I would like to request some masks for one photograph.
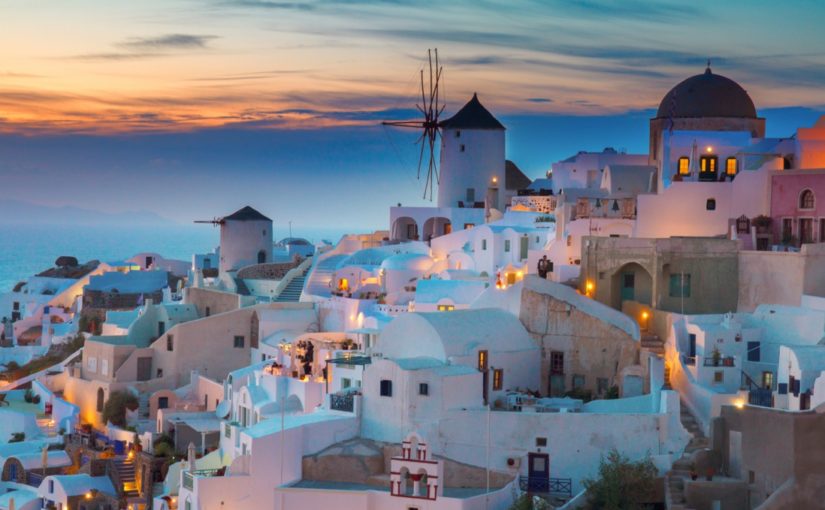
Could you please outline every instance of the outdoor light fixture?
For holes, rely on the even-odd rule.
[[[707,146],[706,148],[706,152],[709,153],[713,152],[713,148],[711,146]]]
[[[738,409],[743,409],[745,405],[744,400],[740,399],[736,399],[738,400],[734,401],[734,406]]]

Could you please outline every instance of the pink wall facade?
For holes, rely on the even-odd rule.
[[[771,179],[771,216],[773,221],[774,242],[781,243],[786,234],[787,228],[791,228],[792,235],[799,241],[814,242],[825,242],[825,171],[817,170],[785,171],[774,174]],[[806,190],[811,190],[814,195],[814,204],[812,208],[801,208],[801,194]]]

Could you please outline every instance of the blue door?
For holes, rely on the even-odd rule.
[[[530,492],[549,492],[549,454],[545,453],[528,453],[528,485],[527,490]]]
[[[631,272],[621,273],[621,297],[622,301],[629,300],[635,300],[635,273]]]

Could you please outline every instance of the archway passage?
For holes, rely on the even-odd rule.
[[[392,239],[404,241],[409,240],[419,240],[419,235],[418,224],[413,218],[405,216],[397,218],[393,223],[392,228]]]
[[[611,284],[611,306],[617,310],[621,310],[623,301],[635,301],[647,305],[652,305],[652,277],[648,271],[638,263],[632,262],[622,266],[613,274]]]
[[[445,235],[451,232],[451,223],[449,219],[444,217],[432,217],[425,221],[423,229],[423,240],[428,241],[431,239]]]

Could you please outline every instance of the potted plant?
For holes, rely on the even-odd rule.
[[[712,359],[713,366],[719,366],[719,365],[721,358],[721,354],[717,347],[714,347],[711,357]]]

